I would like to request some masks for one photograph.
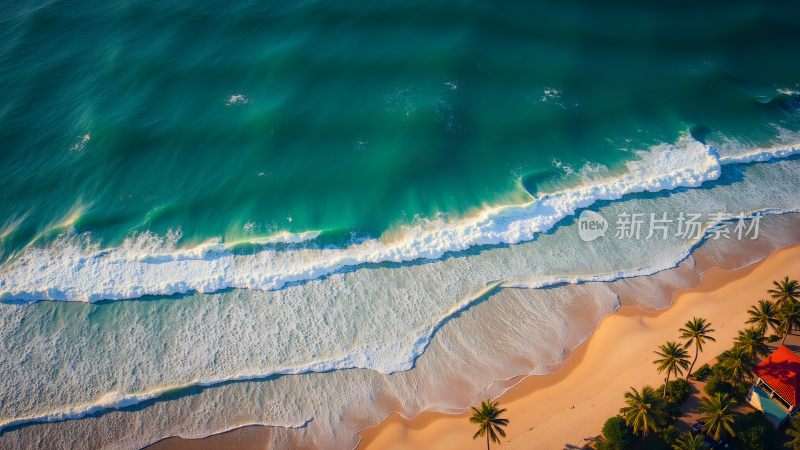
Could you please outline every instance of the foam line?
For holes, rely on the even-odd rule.
[[[552,278],[544,282],[533,284],[506,282],[499,280],[490,282],[474,294],[460,300],[434,322],[433,326],[420,332],[406,356],[392,365],[380,365],[363,353],[358,353],[339,359],[313,362],[300,366],[283,368],[263,373],[237,373],[216,378],[197,380],[184,384],[157,388],[142,392],[130,393],[109,392],[92,402],[71,406],[58,410],[0,421],[0,432],[8,428],[38,423],[56,422],[79,419],[88,416],[125,408],[149,401],[155,400],[167,394],[196,387],[210,387],[232,382],[263,380],[275,376],[314,373],[357,368],[374,370],[387,374],[411,369],[416,359],[424,352],[436,333],[446,322],[472,307],[499,289],[508,288],[521,288],[525,289],[590,282],[610,282],[625,278],[648,276],[676,267],[687,258],[701,245],[706,236],[702,236],[692,247],[672,261],[665,261],[655,266],[635,269],[630,271],[599,274],[581,277],[568,277]],[[781,211],[770,209],[756,211],[760,214],[775,214],[800,213],[800,211]],[[303,427],[308,421],[301,425],[291,425],[269,424],[273,426]]]
[[[147,233],[129,239],[117,248],[100,249],[87,238],[63,237],[47,248],[28,247],[17,257],[0,267],[0,300],[22,302],[45,300],[85,301],[133,299],[147,295],[169,295],[194,291],[208,293],[230,288],[273,290],[291,283],[313,280],[346,268],[372,263],[392,262],[400,263],[423,259],[437,259],[449,252],[457,252],[481,245],[514,244],[530,240],[580,210],[600,201],[615,201],[629,194],[696,187],[720,177],[721,165],[768,161],[797,154],[800,146],[767,148],[721,157],[714,148],[703,144],[684,134],[673,144],[659,144],[628,163],[623,173],[557,192],[545,194],[526,203],[485,209],[474,215],[459,218],[422,221],[403,228],[394,239],[374,239],[342,248],[317,249],[299,248],[289,250],[265,249],[250,255],[235,255],[230,244],[214,241],[192,248],[179,248],[170,240]],[[318,232],[295,234],[284,233],[265,239],[263,243],[298,243],[317,238]]]

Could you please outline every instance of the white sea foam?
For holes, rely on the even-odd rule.
[[[249,99],[244,95],[242,94],[233,94],[228,97],[226,101],[226,104],[230,106],[231,105],[241,105],[249,103]]]
[[[168,233],[166,239],[161,239],[157,235],[147,232],[138,235],[125,241],[121,248],[125,248],[127,253],[140,262],[159,263],[170,261],[191,260],[207,260],[215,258],[221,255],[225,256],[230,255],[233,248],[239,245],[246,244],[262,246],[280,244],[297,244],[316,239],[320,236],[320,231],[310,231],[298,233],[281,232],[265,237],[244,239],[224,242],[218,238],[212,239],[196,246],[185,248],[177,248],[177,242],[180,238],[180,230]],[[105,256],[99,249],[95,251],[101,252],[98,256]]]
[[[719,159],[721,164],[736,164],[768,161],[774,159],[786,158],[800,153],[800,143],[757,149],[722,156]]]
[[[800,95],[800,90],[796,89],[788,88],[778,88],[777,91],[779,93],[790,96],[796,95]]]
[[[490,295],[499,288],[536,289],[541,287],[592,282],[608,282],[626,278],[650,276],[675,267],[690,255],[691,249],[678,254],[674,260],[658,260],[651,266],[632,270],[586,276],[568,277],[556,277],[534,283],[495,280],[488,282],[476,292],[456,302],[434,321],[435,326],[419,331],[417,335],[408,340],[413,343],[407,351],[392,352],[387,359],[376,359],[362,350],[339,359],[314,361],[298,366],[277,368],[268,372],[244,372],[228,373],[216,378],[199,379],[180,385],[162,386],[142,392],[124,393],[114,391],[104,393],[94,401],[65,407],[52,411],[11,418],[0,422],[0,431],[11,427],[35,423],[57,422],[78,419],[91,415],[129,407],[141,403],[157,399],[167,394],[196,387],[208,387],[233,382],[260,380],[277,375],[291,375],[358,368],[369,368],[382,373],[393,373],[409,370],[414,366],[414,362],[428,347],[438,326],[474,305],[478,301]],[[313,418],[308,418],[300,424],[289,424],[269,423],[269,425],[293,428],[304,427]],[[764,214],[782,214],[789,211],[767,209],[757,212]]]
[[[351,363],[345,360],[332,363],[310,365],[299,369],[288,369],[269,374],[236,374],[222,379],[201,381],[181,386],[171,386],[167,388],[157,388],[146,392],[132,393],[107,392],[93,402],[78,405],[74,405],[54,411],[0,421],[0,431],[11,427],[34,423],[57,422],[82,418],[90,415],[128,407],[159,398],[166,394],[177,390],[198,387],[213,386],[224,382],[257,380],[269,375],[279,375],[305,373],[309,371],[321,371],[352,367]],[[300,423],[290,424],[272,424],[270,425],[292,428],[299,428],[304,426],[312,419],[309,418]]]
[[[551,162],[554,167],[558,169],[563,171],[565,175],[571,175],[575,173],[575,172],[574,168],[570,165],[562,162],[562,161],[555,159],[554,158]]]
[[[414,361],[427,347],[437,328],[428,328],[409,340],[413,343],[410,352],[399,352],[390,357],[388,365],[382,364],[363,352],[358,352],[336,359],[313,361],[298,366],[276,368],[268,372],[247,372],[227,373],[218,377],[199,379],[179,385],[161,386],[142,392],[123,393],[115,391],[107,392],[90,402],[66,406],[56,410],[23,416],[19,416],[0,421],[0,431],[8,428],[25,424],[55,422],[78,419],[90,415],[128,407],[159,398],[167,394],[196,387],[207,387],[232,382],[259,380],[278,375],[288,375],[358,368],[373,368],[384,373],[391,373],[412,369]],[[477,301],[500,286],[500,281],[491,282],[474,294],[458,301],[438,319],[436,323],[442,323],[468,308]],[[301,424],[269,424],[287,427],[301,427],[312,419],[308,418]]]
[[[581,209],[601,200],[612,201],[631,193],[654,192],[684,187],[695,187],[719,177],[722,164],[760,162],[797,154],[800,146],[784,146],[722,156],[713,148],[700,143],[686,134],[673,144],[662,144],[638,153],[638,159],[629,162],[624,173],[593,181],[577,187],[543,195],[524,204],[487,208],[474,215],[455,219],[437,219],[406,226],[392,239],[372,239],[345,248],[317,249],[306,248],[287,251],[268,249],[247,256],[235,255],[231,250],[231,244],[214,240],[191,248],[177,248],[172,238],[163,239],[148,233],[127,240],[117,248],[102,249],[86,244],[86,240],[65,237],[46,248],[29,247],[2,268],[0,283],[0,299],[21,301],[52,300],[85,301],[128,299],[149,295],[168,295],[193,291],[212,292],[228,288],[279,289],[289,283],[308,281],[351,267],[372,263],[392,262],[399,263],[423,259],[437,259],[449,252],[456,252],[482,245],[513,244],[530,240]],[[319,232],[296,234],[285,233],[266,238],[258,243],[297,243],[316,238]]]
[[[85,150],[84,149],[91,139],[91,137],[90,133],[85,133],[87,134],[82,135],[78,141],[70,147],[70,150],[75,152],[79,152],[83,150]]]
[[[391,373],[410,369],[444,322],[493,295],[497,288],[541,286],[584,281],[604,281],[656,273],[683,260],[693,250],[692,242],[678,240],[633,242],[611,239],[582,243],[568,225],[523,245],[491,249],[461,258],[446,258],[427,264],[361,270],[274,292],[234,290],[213,297],[214,302],[203,296],[160,302],[119,302],[87,309],[106,315],[101,321],[79,313],[69,327],[47,325],[54,311],[86,311],[77,305],[40,304],[32,308],[3,304],[4,342],[9,342],[7,361],[37,361],[22,364],[21,372],[9,373],[3,386],[15,416],[1,418],[5,426],[35,422],[66,420],[120,408],[160,397],[181,388],[222,384],[228,381],[259,379],[270,375],[328,371],[347,368],[369,368],[370,372]],[[676,210],[691,205],[699,211],[716,211],[720,204],[734,205],[748,211],[781,212],[800,208],[793,194],[798,166],[794,161],[759,164],[743,168],[743,182],[721,183],[705,191],[685,189],[669,197],[631,198],[601,206],[604,215],[639,207],[648,210],[665,207]],[[253,255],[233,257],[233,267],[225,276],[298,266],[329,254],[307,249],[288,252],[266,250]],[[542,304],[541,326],[566,331],[565,318],[552,312],[553,305]],[[318,412],[313,408],[302,408],[290,419],[282,415],[267,423],[293,423]],[[148,237],[157,248],[173,245],[179,235],[174,233],[168,238]],[[77,368],[67,361],[81,361],[82,378],[63,383]],[[180,260],[205,264],[221,256],[208,253],[201,261]],[[40,372],[41,364],[49,364],[58,372]],[[33,328],[21,327],[22,322],[40,324]],[[53,346],[53,342],[71,342],[75,345]],[[98,249],[97,259],[107,256]],[[148,264],[162,268],[160,261]],[[286,255],[305,255],[290,259]]]
[[[105,412],[110,410],[126,408],[144,402],[155,399],[178,388],[173,387],[166,389],[159,389],[143,393],[131,394],[123,394],[116,392],[108,392],[94,402],[70,407],[60,410],[29,416],[16,418],[0,422],[0,431],[11,427],[34,423],[57,422],[78,419],[94,414]],[[301,428],[307,425],[311,417],[299,423],[289,424],[269,424],[275,426],[280,426],[288,428]],[[253,376],[234,376],[228,381],[253,380],[261,377]],[[198,383],[193,385],[181,387],[185,388],[208,385],[218,383]]]
[[[18,417],[0,421],[0,431],[16,426],[37,423],[58,422],[83,418],[89,415],[125,408],[162,397],[167,394],[196,387],[205,387],[214,386],[224,383],[259,380],[276,375],[292,375],[315,372],[325,372],[335,370],[351,369],[355,367],[370,368],[369,358],[362,354],[334,360],[312,362],[298,367],[286,367],[270,372],[235,373],[216,378],[197,380],[186,384],[155,388],[144,392],[126,393],[114,392],[106,392],[94,401],[65,407],[53,411]],[[401,362],[395,366],[384,370],[387,373],[402,371],[410,369],[414,361],[427,347],[435,329],[430,329],[424,335],[420,335],[415,341],[412,352],[406,357],[401,356]],[[499,286],[499,281],[489,284],[473,296],[467,298],[456,304],[438,322],[446,320],[464,310],[474,302]],[[271,423],[268,425],[292,428],[299,428],[304,426],[312,419],[308,418],[300,424],[283,424]]]
[[[558,102],[561,96],[561,91],[558,89],[550,87],[547,87],[542,90],[542,95],[540,99],[541,102]]]

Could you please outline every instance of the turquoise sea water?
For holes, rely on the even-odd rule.
[[[800,3],[673,2],[659,7],[637,3],[535,2],[496,5],[489,2],[179,2],[166,0],[131,2],[10,2],[0,20],[0,448],[139,448],[170,435],[198,437],[248,424],[273,425],[272,447],[353,448],[358,430],[398,410],[408,417],[427,409],[462,410],[494,381],[553,370],[619,302],[617,287],[633,276],[644,287],[632,301],[645,306],[667,307],[671,289],[686,288],[697,276],[691,255],[702,242],[671,235],[664,240],[579,239],[575,217],[587,208],[612,221],[621,214],[765,213],[770,226],[757,241],[712,242],[704,261],[732,268],[752,263],[770,251],[797,242],[800,183]],[[441,393],[451,383],[461,391]],[[687,267],[666,274],[683,260]]]
[[[6,256],[39,238],[49,239],[66,230],[89,232],[105,245],[114,245],[133,232],[181,230],[186,245],[219,236],[229,240],[289,231],[323,230],[376,237],[390,227],[443,212],[457,215],[486,205],[523,201],[522,185],[534,193],[564,176],[563,166],[578,169],[588,162],[615,167],[638,151],[660,142],[672,142],[688,128],[753,143],[769,142],[776,134],[775,123],[797,131],[796,97],[778,93],[776,89],[797,89],[800,61],[792,57],[800,36],[796,23],[798,5],[788,2],[738,6],[671,3],[660,8],[631,5],[622,9],[579,3],[499,5],[477,2],[383,2],[379,5],[320,2],[157,2],[13,2],[4,12],[0,29],[0,88],[4,96],[0,112],[0,180],[0,221],[6,222],[1,249]]]

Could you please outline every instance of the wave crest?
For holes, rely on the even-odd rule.
[[[372,239],[343,248],[281,250],[268,248],[249,255],[237,255],[231,250],[235,244],[212,241],[190,248],[177,248],[174,239],[163,239],[148,233],[127,240],[119,247],[101,250],[84,239],[65,237],[46,248],[28,248],[16,258],[4,264],[0,281],[0,299],[23,302],[45,300],[84,301],[131,299],[149,295],[169,295],[195,291],[207,293],[230,288],[263,289],[279,289],[289,283],[313,280],[341,270],[365,264],[386,262],[401,263],[422,259],[437,259],[449,252],[456,252],[483,245],[513,244],[531,240],[539,233],[545,232],[564,219],[597,202],[617,200],[628,194],[696,187],[719,177],[722,164],[758,162],[787,157],[800,152],[800,145],[759,149],[721,157],[715,148],[698,142],[687,133],[671,144],[661,144],[638,154],[638,158],[627,163],[623,173],[589,181],[576,187],[542,195],[526,203],[488,208],[470,216],[453,219],[437,219],[403,227],[394,239]],[[298,243],[316,239],[318,231],[297,234],[283,233],[256,242],[261,244]]]

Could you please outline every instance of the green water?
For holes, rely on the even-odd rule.
[[[494,5],[489,2],[263,2],[231,0],[198,4],[168,1],[11,3],[0,19],[0,184],[0,253],[4,257],[32,242],[45,242],[63,231],[89,232],[104,245],[114,245],[134,232],[180,230],[187,244],[219,235],[230,240],[282,231],[329,230],[377,237],[387,228],[440,213],[460,214],[488,204],[524,201],[523,186],[533,193],[572,181],[554,161],[577,169],[589,162],[619,168],[636,150],[675,140],[682,131],[752,143],[768,142],[783,130],[798,130],[797,97],[776,93],[779,88],[798,89],[800,61],[795,55],[800,36],[800,3],[783,1],[749,5],[672,3],[665,10],[636,3],[611,5],[580,3]]]

